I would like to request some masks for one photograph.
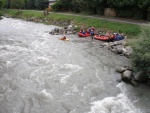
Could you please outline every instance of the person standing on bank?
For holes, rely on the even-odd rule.
[[[91,33],[91,37],[93,40],[94,36],[94,30],[91,30],[90,35]]]

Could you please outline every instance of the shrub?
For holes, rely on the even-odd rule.
[[[125,8],[120,8],[116,9],[117,13],[118,18],[119,17],[128,18],[137,19],[141,20],[144,19],[144,15],[145,16],[142,10],[141,10],[137,7],[123,7]]]
[[[133,49],[134,51],[131,58],[132,58],[132,62],[134,67],[135,67],[135,71],[138,72],[140,71],[144,73],[143,76],[143,77],[148,79],[150,76],[150,30],[147,26],[146,28],[143,28],[142,34],[139,41],[133,46]]]
[[[53,11],[54,10],[50,7],[45,9],[45,10],[49,12]]]
[[[147,20],[150,21],[150,6],[149,9],[147,11]]]

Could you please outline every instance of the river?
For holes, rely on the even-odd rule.
[[[130,85],[123,82],[118,82],[120,79],[120,74],[116,73],[115,70],[118,67],[130,64],[129,63],[129,59],[122,56],[118,56],[108,50],[104,48],[100,48],[99,46],[101,42],[97,40],[92,40],[90,37],[86,38],[80,38],[76,35],[66,35],[71,41],[62,41],[57,39],[63,35],[51,35],[47,32],[58,26],[46,25],[38,23],[29,22],[17,19],[5,18],[0,21],[0,113],[150,113],[150,95],[150,88],[145,85],[140,85],[136,88]]]

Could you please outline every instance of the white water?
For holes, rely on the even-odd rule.
[[[137,109],[137,108],[133,106],[133,104],[124,93],[122,93],[120,94],[119,94],[115,97],[107,97],[100,101],[97,101],[92,103],[93,107],[91,108],[91,112],[88,113],[142,113],[140,109]],[[124,84],[122,83],[121,82],[118,86],[121,90]],[[124,92],[124,90],[122,91]]]
[[[95,40],[91,40],[89,36],[89,38],[80,38],[76,35],[70,35],[66,36],[72,41],[68,42],[64,42],[58,39],[62,35],[53,36],[55,35],[49,35],[47,31],[49,31],[57,26],[51,26],[29,22],[24,21],[16,19],[3,18],[0,22],[0,91],[0,113],[147,113],[149,106],[149,101],[145,101],[144,98],[147,100],[148,96],[143,97],[139,96],[141,90],[137,91],[133,87],[123,83],[117,83],[117,80],[120,79],[120,75],[114,71],[116,67],[123,66],[128,64],[128,59],[121,56],[117,56],[106,49],[99,48],[100,41]],[[146,102],[146,105],[141,105],[141,103]]]

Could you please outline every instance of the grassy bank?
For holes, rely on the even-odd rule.
[[[140,34],[141,30],[139,29],[141,29],[139,25],[129,24],[125,23],[113,22],[106,20],[102,20],[97,18],[93,18],[81,16],[65,15],[61,14],[51,13],[46,16],[44,16],[43,12],[33,11],[22,11],[18,12],[17,10],[4,10],[3,12],[8,15],[12,17],[25,19],[34,18],[38,18],[42,19],[43,17],[43,19],[47,18],[48,19],[58,21],[56,20],[61,21],[59,20],[64,21],[62,20],[69,21],[73,21],[75,24],[76,25],[80,27],[82,26],[86,27],[91,26],[93,26],[100,29],[106,30],[110,30],[114,32],[119,32],[124,33],[129,37],[131,38]],[[52,23],[48,23],[46,24],[50,24]]]

